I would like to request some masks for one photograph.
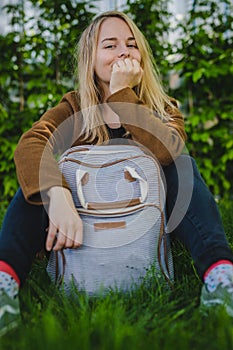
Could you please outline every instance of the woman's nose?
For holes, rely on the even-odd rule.
[[[120,58],[126,58],[130,56],[130,54],[127,46],[124,46],[120,48],[118,55]]]

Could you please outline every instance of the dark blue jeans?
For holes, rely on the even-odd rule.
[[[225,259],[233,261],[233,254],[228,244],[223,227],[217,206],[212,196],[200,175],[194,160],[186,155],[182,155],[173,163],[163,169],[167,187],[166,206],[169,229],[169,218],[173,215],[174,219],[171,223],[171,238],[174,234],[185,245],[190,252],[200,278],[202,279],[204,273],[210,265],[219,260]],[[48,221],[47,210],[41,205],[32,205],[26,202],[22,193],[21,189],[19,189],[12,201],[6,213],[3,223],[0,235],[0,259],[11,265],[18,275],[23,284],[31,268],[37,252],[41,251],[44,247],[47,233]]]

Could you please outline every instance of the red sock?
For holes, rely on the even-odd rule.
[[[5,262],[0,260],[0,271],[3,272],[4,272],[8,274],[15,279],[15,280],[18,284],[20,287],[20,280],[14,269],[8,264]]]
[[[223,264],[226,265],[233,265],[233,263],[231,261],[227,260],[220,260],[210,266],[207,270],[204,275],[204,280],[210,272],[212,270],[216,267]]]

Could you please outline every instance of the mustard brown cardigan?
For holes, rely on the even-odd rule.
[[[83,116],[80,112],[78,93],[73,91],[65,94],[59,104],[53,108],[49,109],[38,121],[34,123],[30,129],[21,136],[14,155],[18,180],[27,201],[33,204],[42,204],[45,200],[48,189],[53,186],[62,186],[69,189],[68,185],[60,172],[55,155],[57,151],[64,152],[68,147],[85,144],[90,144],[89,140],[82,141],[81,133]],[[129,88],[125,88],[111,95],[107,101],[113,111],[119,115],[120,121],[125,130],[130,133],[132,140],[143,145],[152,152],[163,167],[170,164],[176,157],[180,155],[184,147],[186,136],[183,117],[177,107],[176,101],[172,99],[175,109],[168,106],[166,108],[171,117],[170,122],[164,122],[145,106],[141,102],[133,90]]]

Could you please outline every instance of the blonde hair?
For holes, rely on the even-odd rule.
[[[139,85],[134,88],[134,90],[140,100],[149,108],[157,112],[161,119],[166,120],[171,119],[167,113],[164,106],[169,105],[172,109],[174,106],[163,89],[159,74],[149,44],[142,33],[131,19],[124,13],[117,11],[108,11],[97,16],[84,31],[81,36],[76,48],[76,63],[77,74],[78,90],[80,102],[80,106],[83,116],[83,130],[84,139],[88,138],[92,141],[97,138],[97,142],[100,143],[109,139],[108,133],[98,106],[103,102],[103,92],[94,71],[95,60],[99,33],[101,24],[108,18],[115,17],[122,19],[129,27],[134,37],[141,55],[141,65],[143,69],[143,77]]]

